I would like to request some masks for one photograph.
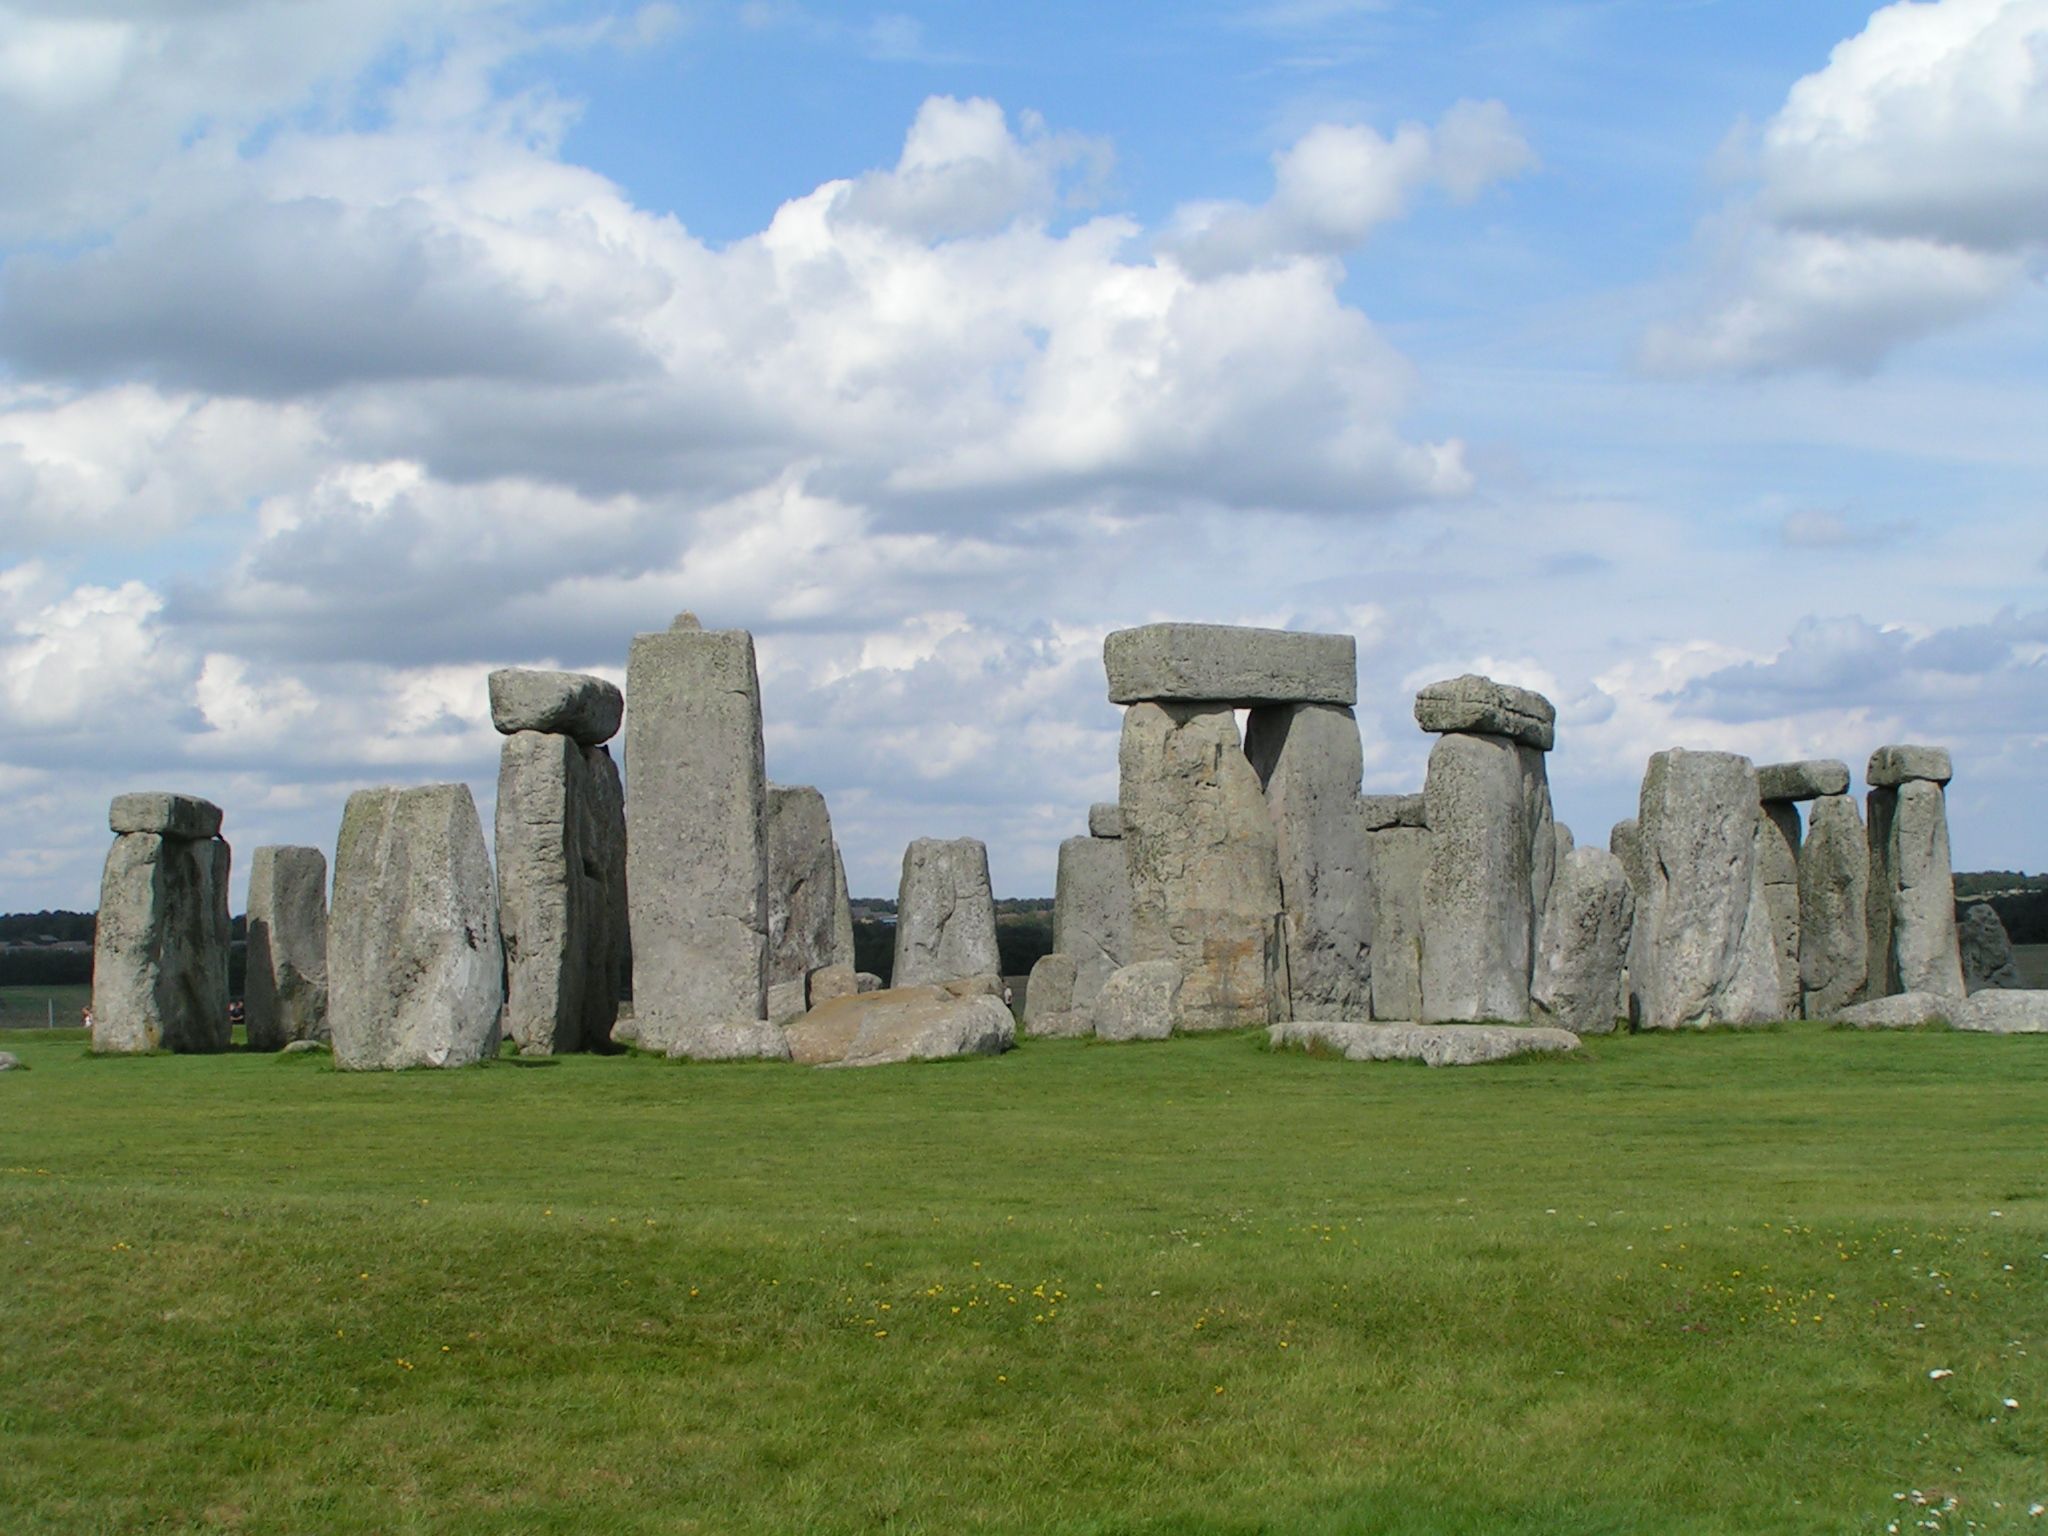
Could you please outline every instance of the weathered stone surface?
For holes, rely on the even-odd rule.
[[[995,977],[1001,970],[985,844],[974,838],[913,840],[906,849],[899,888],[892,987],[901,988],[980,976]]]
[[[146,833],[188,840],[202,840],[218,837],[224,817],[220,807],[200,797],[168,792],[131,792],[114,797],[110,804],[109,823],[113,834]]]
[[[1866,771],[1866,783],[1871,789],[1896,788],[1913,781],[1926,781],[1945,786],[1953,777],[1951,756],[1947,748],[1919,745],[1891,745],[1878,748],[1869,760]]]
[[[1367,834],[1375,913],[1371,984],[1372,1018],[1414,1021],[1422,1016],[1423,886],[1429,861],[1430,836],[1421,825],[1397,822]]]
[[[1777,960],[1757,858],[1758,799],[1755,772],[1749,760],[1734,754],[1676,749],[1653,755],[1642,786],[1639,824],[1646,891],[1637,906],[1637,923],[1648,927],[1632,961],[1632,979],[1641,997],[1641,1027],[1665,1029],[1764,1022],[1781,1016]]]
[[[1640,825],[1636,818],[1626,818],[1611,827],[1608,848],[1621,864],[1635,898],[1637,919],[1632,928],[1625,971],[1626,1013],[1631,1029],[1639,1026],[1643,1000],[1640,979],[1644,967],[1640,954],[1647,928],[1642,916],[1647,880],[1644,872]]]
[[[810,1005],[808,997],[808,983],[805,978],[770,983],[767,992],[767,1017],[771,1023],[784,1024],[806,1012]]]
[[[615,766],[603,746],[583,746],[567,735],[522,731],[507,736],[502,748],[494,824],[501,932],[506,955],[506,1033],[526,1056],[609,1049],[622,985],[626,950],[624,805]]]
[[[1276,837],[1283,910],[1281,933],[1286,1017],[1334,1019],[1369,1017],[1371,1003],[1372,891],[1365,830],[1357,809],[1363,761],[1359,731],[1351,710],[1340,706],[1297,704],[1256,708],[1250,713],[1244,751],[1263,786]]]
[[[1117,1041],[1166,1039],[1172,1033],[1179,1016],[1179,997],[1183,983],[1182,972],[1173,960],[1140,961],[1117,970],[1106,980],[1095,1001],[1091,1018],[1093,1032],[1100,1040]]]
[[[562,671],[510,668],[493,671],[487,679],[494,727],[504,735],[529,732],[566,736],[585,746],[601,745],[618,733],[625,701],[619,687],[596,676]]]
[[[1431,1067],[1477,1065],[1533,1053],[1567,1052],[1579,1048],[1578,1035],[1559,1028],[1472,1024],[1419,1024],[1408,1022],[1289,1021],[1276,1024],[1269,1029],[1269,1043],[1275,1048],[1320,1049],[1337,1052],[1354,1061],[1419,1060]]]
[[[1054,911],[1054,949],[1073,958],[1076,968],[1071,1007],[1080,1012],[1083,1022],[1108,975],[1132,959],[1131,890],[1123,841],[1090,837],[1066,839],[1059,848]]]
[[[180,1052],[216,1052],[229,1046],[228,995],[229,920],[227,899],[230,859],[228,844],[215,838],[193,840],[138,832],[116,836],[105,866],[94,949],[92,1050],[108,1055],[162,1049]]]
[[[1523,754],[1541,758],[1505,736],[1458,733],[1441,735],[1431,753],[1425,793],[1430,853],[1422,890],[1421,1020],[1521,1020],[1528,1016],[1534,915],[1530,792],[1525,784]],[[1546,824],[1541,834],[1554,869],[1554,834]]]
[[[630,1015],[624,1015],[616,1021],[611,1032],[611,1040],[614,1045],[622,1048],[639,1047],[639,1031],[637,1019]]]
[[[1867,981],[1869,856],[1863,823],[1853,799],[1845,794],[1824,796],[1813,802],[1799,855],[1800,965],[1803,1016],[1811,1019],[1832,1018],[1863,996]]]
[[[768,786],[765,825],[768,866],[768,914],[770,1018],[780,1020],[772,995],[778,986],[796,984],[796,1013],[805,1011],[805,980],[816,968],[852,962],[850,936],[845,951],[840,950],[840,868],[829,814],[823,794],[811,786]],[[850,935],[850,907],[845,919]]]
[[[1024,1025],[1027,1032],[1035,1036],[1061,1037],[1086,1034],[1092,1031],[1092,997],[1087,1007],[1077,1009],[1075,1000],[1076,962],[1073,956],[1055,952],[1041,957],[1033,966],[1025,991]]]
[[[842,997],[857,995],[861,990],[858,975],[849,964],[821,967],[809,976],[807,996],[809,1007],[816,1008]]]
[[[1836,760],[1800,760],[1762,766],[1758,769],[1759,797],[1765,802],[1796,802],[1846,794],[1849,787],[1850,771],[1846,763]]]
[[[682,617],[675,629],[635,637],[629,660],[628,693],[633,703],[626,732],[628,867],[636,1006],[644,1048],[663,1052],[686,1028],[765,1019],[768,956],[766,802],[760,697],[752,638],[744,631],[704,631]]]
[[[1561,871],[1565,860],[1576,850],[1575,837],[1570,827],[1562,822],[1556,822],[1554,826],[1555,844],[1555,869]]]
[[[782,1028],[764,1019],[733,1019],[722,1022],[687,1023],[678,1028],[664,1049],[668,1058],[707,1062],[746,1060],[786,1061],[790,1059],[790,1045]]]
[[[850,898],[843,859],[835,841],[833,851],[835,891],[833,918],[832,964],[852,968],[855,959],[854,932]]]
[[[1310,701],[1347,706],[1356,704],[1356,651],[1354,637],[1219,625],[1166,623],[1112,632],[1105,638],[1104,657],[1111,702],[1229,703],[1240,706]]]
[[[1888,996],[1841,1008],[1819,1016],[1833,1019],[1864,1029],[1917,1027],[1928,1024],[1950,1022],[1950,1016],[1960,1005],[1960,1000],[1935,996],[1927,993],[1909,992]]]
[[[256,848],[251,859],[246,915],[245,1032],[250,1049],[274,1051],[299,1041],[321,1041],[327,1039],[327,865],[323,851],[314,847],[270,845]]]
[[[1535,932],[1546,908],[1562,849],[1557,832],[1547,774],[1547,757],[1543,751],[1518,743],[1517,757],[1522,779],[1524,824],[1529,838],[1530,955],[1533,974]]]
[[[957,998],[936,985],[890,989],[838,999],[817,1009],[786,1029],[793,1060],[802,1065],[858,1067],[1001,1053],[1015,1043],[1015,1021],[1000,999],[983,994]]]
[[[1980,992],[1961,1001],[1948,1000],[1953,1027],[1969,1031],[2001,1034],[2048,1033],[2048,990],[1993,989]]]
[[[1098,803],[1091,805],[1088,816],[1088,832],[1091,837],[1106,839],[1120,839],[1123,834],[1122,812],[1120,805],[1113,803]]]
[[[357,791],[347,801],[338,841],[329,927],[330,1035],[337,1066],[357,1070],[463,1066],[497,1053],[504,996],[497,891],[477,812],[467,785],[443,784],[408,789],[382,788]]]
[[[0,1051],[0,1072],[17,1071],[23,1071],[28,1070],[25,1066],[13,1052]]]
[[[281,1055],[320,1053],[331,1053],[331,1047],[325,1039],[298,1039],[286,1043],[280,1050]]]
[[[1627,1018],[1626,963],[1636,901],[1621,862],[1603,849],[1574,849],[1561,862],[1541,928],[1531,992],[1537,1018],[1577,1034],[1610,1033]]]
[[[1959,945],[1966,992],[1973,993],[1989,989],[2019,989],[2022,985],[2009,935],[1995,909],[1987,903],[1979,902],[1967,908],[1959,927]]]
[[[1894,789],[1873,792],[1893,796],[1883,868],[1890,888],[1889,959],[1886,991],[1926,991],[1940,996],[1961,997],[1964,991],[1957,934],[1944,789],[1929,779],[1911,779]],[[1873,886],[1879,867],[1873,862]]]
[[[1787,800],[1765,799],[1759,807],[1757,842],[1758,872],[1779,976],[1778,1017],[1788,1019],[1801,1017],[1799,857],[1802,831],[1797,805]]]
[[[1414,716],[1423,731],[1434,733],[1463,732],[1502,736],[1542,751],[1551,750],[1555,739],[1555,710],[1550,701],[1538,693],[1472,674],[1429,684],[1416,694]]]
[[[874,973],[862,971],[856,974],[858,992],[863,994],[883,989],[882,977]]]
[[[1423,794],[1362,796],[1359,803],[1363,826],[1370,832],[1398,827],[1411,828],[1426,828],[1426,798]]]
[[[1126,711],[1120,748],[1120,802],[1124,813],[1123,848],[1132,891],[1132,960],[1173,960],[1181,970],[1180,1026],[1194,1031],[1270,1023],[1281,897],[1276,835],[1257,776],[1240,747],[1234,713],[1225,705],[1138,703]]]

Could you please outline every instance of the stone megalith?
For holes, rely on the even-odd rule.
[[[1304,702],[1351,706],[1356,704],[1356,646],[1353,636],[1206,624],[1164,623],[1112,632],[1105,638],[1104,655],[1110,702],[1118,704],[1153,703],[1230,704],[1243,707]]]
[[[643,1049],[689,1056],[697,1038],[710,1054],[730,1054],[740,1036],[760,1042],[762,1055],[787,1051],[779,1033],[766,1024],[768,957],[766,787],[760,695],[752,636],[743,630],[706,631],[687,613],[668,631],[636,635],[630,651],[627,692],[632,705],[626,727],[627,861],[636,1014]]]
[[[892,987],[900,988],[998,976],[1001,970],[986,846],[978,839],[914,839],[905,851],[899,888]]]
[[[834,898],[832,954],[836,957],[832,964],[852,970],[855,963],[855,941],[849,889],[842,854],[835,840],[833,851],[835,893]]]
[[[1642,1000],[1640,1027],[1666,1029],[1766,1022],[1781,1016],[1777,960],[1758,864],[1758,796],[1755,769],[1748,759],[1735,754],[1674,749],[1653,755],[1642,785],[1639,825],[1646,892],[1636,918],[1646,929],[1636,955],[1642,974],[1633,980]]]
[[[2015,955],[2007,931],[1995,909],[1986,902],[1977,902],[1967,908],[1959,926],[1959,944],[1966,991],[1973,994],[1981,990],[2021,989],[2024,983],[2018,972]]]
[[[1796,804],[1782,800],[1765,800],[1760,804],[1757,832],[1758,873],[1775,955],[1779,982],[1778,1017],[1789,1019],[1801,1017],[1802,993],[1800,962],[1799,855],[1803,833]]]
[[[1088,1008],[1075,1009],[1074,990],[1077,968],[1074,956],[1053,952],[1040,957],[1030,972],[1025,991],[1023,1020],[1026,1031],[1035,1036],[1056,1037],[1086,1034],[1092,1029],[1092,998]]]
[[[324,853],[314,846],[258,846],[251,859],[246,918],[245,1025],[248,1045],[253,1050],[276,1051],[295,1041],[319,1041],[328,1039],[327,1004],[327,865]]]
[[[602,678],[579,673],[510,667],[492,672],[487,679],[494,727],[507,737],[524,731],[566,736],[585,746],[602,745],[618,733],[625,703],[619,687]]]
[[[1930,779],[1913,779],[1872,794],[1889,797],[1882,865],[1872,859],[1873,905],[1881,867],[1889,897],[1887,992],[1919,991],[1946,998],[1965,996],[1956,924],[1944,786]]]
[[[1179,1024],[1189,1030],[1223,1029],[1271,1023],[1281,897],[1276,833],[1256,773],[1242,751],[1233,710],[1227,703],[1138,703],[1126,710],[1119,756],[1124,855],[1131,889],[1131,963],[1171,960],[1180,968]]]
[[[1625,818],[1611,827],[1608,848],[1621,864],[1634,896],[1638,920],[1632,925],[1625,982],[1627,990],[1626,1011],[1631,1028],[1636,1027],[1641,1017],[1642,995],[1638,978],[1643,971],[1638,953],[1647,927],[1641,919],[1647,880],[1643,869],[1640,827],[1637,818]]]
[[[850,905],[845,912],[848,933],[845,950],[840,950],[840,868],[825,796],[812,786],[768,786],[765,831],[768,853],[768,921],[770,1018],[781,1023],[810,1007],[807,982],[811,972],[832,965],[852,965]]]
[[[1179,997],[1186,976],[1177,963],[1170,959],[1137,962],[1114,972],[1098,994],[1092,1010],[1091,1026],[1097,1038],[1112,1041],[1168,1039],[1180,1018]]]
[[[114,798],[108,821],[116,836],[105,865],[94,945],[92,1051],[105,1054],[221,1051],[230,1044],[228,968],[230,849],[217,835],[222,819],[220,808],[194,796],[139,792]]]
[[[1579,1034],[1610,1033],[1627,1018],[1626,963],[1635,914],[1635,897],[1621,862],[1603,849],[1576,848],[1561,861],[1540,932],[1531,999],[1537,1018]]]
[[[464,1066],[497,1052],[504,993],[497,893],[481,824],[467,784],[440,784],[407,789],[379,788],[356,791],[347,801],[338,840],[329,928],[330,1035],[336,1066],[354,1070]]]
[[[1088,815],[1088,832],[1091,837],[1102,839],[1120,839],[1122,835],[1122,815],[1120,806],[1115,803],[1096,803],[1091,805]]]
[[[1131,961],[1131,890],[1122,840],[1092,836],[1067,839],[1059,847],[1054,912],[1054,951],[1072,958],[1075,968],[1071,1006],[1085,1018],[1107,976]]]
[[[1374,905],[1374,926],[1371,983],[1371,1016],[1375,1019],[1414,1022],[1421,1018],[1422,890],[1430,857],[1424,795],[1369,796],[1360,801],[1361,820],[1366,828]]]
[[[1833,1019],[1864,996],[1867,978],[1869,854],[1863,823],[1853,799],[1845,793],[1820,796],[1812,802],[1798,866],[1800,968],[1803,1016],[1810,1019]]]
[[[616,766],[603,745],[585,745],[568,735],[521,730],[507,736],[502,748],[494,825],[502,937],[506,955],[506,1031],[525,1055],[611,1049],[627,949],[625,898],[625,811]]]

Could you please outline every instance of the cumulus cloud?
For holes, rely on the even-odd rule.
[[[1763,373],[1811,366],[1867,374],[1896,348],[2009,301],[2048,260],[2048,0],[1902,0],[1875,13],[1863,32],[1835,47],[1825,68],[1798,81],[1759,138],[1754,192],[1702,230],[1707,264],[1694,314],[1651,330],[1643,346],[1646,363],[1662,371]]]

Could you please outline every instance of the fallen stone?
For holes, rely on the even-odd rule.
[[[1559,1028],[1472,1024],[1420,1024],[1405,1022],[1288,1021],[1271,1026],[1268,1042],[1276,1049],[1322,1049],[1336,1052],[1353,1061],[1419,1060],[1432,1067],[1478,1065],[1534,1053],[1568,1052],[1579,1048],[1579,1036]]]
[[[29,1070],[13,1052],[0,1051],[0,1072],[13,1071],[24,1071]]]
[[[891,986],[901,988],[981,976],[996,977],[1001,972],[986,846],[975,838],[915,840],[905,849],[899,891]]]
[[[1114,840],[1122,837],[1122,814],[1120,805],[1113,803],[1098,803],[1091,805],[1088,817],[1088,832],[1091,837]]]
[[[1540,933],[1531,994],[1537,1018],[1576,1034],[1611,1033],[1628,1016],[1625,977],[1628,948],[1634,921],[1635,896],[1619,860],[1603,849],[1575,849],[1562,860]]]
[[[493,724],[502,735],[533,732],[569,737],[584,746],[598,746],[611,739],[620,729],[625,699],[619,687],[599,677],[564,671],[510,668],[490,672],[488,682]]]
[[[1782,799],[1764,799],[1760,806],[1757,834],[1758,872],[1779,975],[1778,1017],[1788,1019],[1801,1017],[1802,1003],[1800,935],[1799,854],[1803,834],[1796,804]]]
[[[614,1024],[610,1038],[614,1045],[627,1048],[639,1046],[639,1031],[637,1019],[629,1015],[619,1018]]]
[[[832,1001],[786,1028],[793,1061],[801,1065],[854,1067],[999,1053],[1014,1044],[1015,1020],[998,998],[982,995],[955,997],[936,985],[887,989]]]
[[[840,866],[825,798],[815,787],[769,785],[767,791],[764,834],[767,846],[770,1019],[781,1020],[772,996],[777,987],[795,984],[796,1013],[804,1011],[806,977],[823,966],[852,963],[851,941],[840,950]],[[850,908],[845,919],[850,933]]]
[[[2001,1034],[2048,1033],[2048,990],[1996,989],[1983,991],[1958,1003],[1951,1003],[1951,1022],[1955,1028],[1969,1031]]]
[[[1550,701],[1538,693],[1471,674],[1426,685],[1415,697],[1414,716],[1425,733],[1467,732],[1506,737],[1544,752],[1553,748],[1555,737],[1555,710]]]
[[[1823,796],[1813,802],[1799,855],[1800,971],[1803,1016],[1812,1019],[1835,1017],[1863,995],[1867,982],[1869,854],[1863,823],[1853,799],[1845,794]]]
[[[271,845],[257,848],[252,855],[246,910],[245,1034],[251,1050],[277,1050],[301,1041],[319,1042],[327,1037],[327,864],[322,850],[312,847]]]
[[[110,805],[109,822],[112,832],[118,836],[133,833],[152,834],[186,840],[203,840],[218,837],[224,817],[220,807],[199,797],[169,792],[131,792],[114,797]]]
[[[1362,796],[1359,803],[1362,822],[1368,832],[1396,828],[1426,828],[1426,798],[1423,794]]]
[[[1928,993],[1908,992],[1893,995],[1841,1008],[1822,1016],[1863,1029],[1884,1028],[1907,1028],[1951,1022],[1951,1016],[1959,1007],[1960,999],[1938,997]]]
[[[1870,758],[1866,771],[1866,783],[1871,789],[1896,788],[1913,781],[1926,781],[1945,786],[1953,777],[1951,756],[1947,748],[1918,745],[1891,745],[1878,748]]]
[[[94,947],[92,1051],[101,1054],[128,1054],[162,1050],[199,1053],[225,1050],[230,1043],[228,969],[230,934],[228,909],[229,847],[217,838],[195,840],[134,831],[115,837],[104,870]]]
[[[329,928],[330,1035],[337,1066],[353,1070],[464,1066],[498,1053],[504,992],[497,891],[477,812],[467,785],[445,784],[406,789],[382,788],[356,791],[347,802],[338,840]]]
[[[1178,966],[1171,960],[1140,961],[1119,969],[1106,980],[1095,1001],[1091,1021],[1095,1037],[1109,1041],[1153,1040],[1169,1038],[1175,1026],[1182,979]]]
[[[1076,1009],[1074,996],[1077,967],[1074,957],[1054,952],[1043,956],[1034,964],[1025,991],[1024,1025],[1026,1032],[1034,1036],[1059,1037],[1087,1034],[1092,1030],[1092,998],[1087,1009]]]
[[[1849,787],[1850,771],[1846,763],[1836,760],[1802,760],[1765,765],[1758,769],[1759,797],[1764,802],[1796,802],[1846,794]]]
[[[302,1039],[291,1040],[281,1047],[279,1054],[286,1055],[330,1052],[331,1048],[328,1042],[322,1039]]]
[[[1967,908],[1959,927],[1959,944],[1966,991],[1971,994],[1988,989],[2017,989],[2023,987],[2009,935],[1995,909],[1987,903],[1979,902]]]
[[[1534,919],[1532,845],[1522,754],[1538,755],[1505,736],[1457,732],[1440,736],[1430,756],[1426,790],[1429,854],[1422,890],[1421,1018],[1426,1022],[1493,1019],[1518,1020],[1528,1017]],[[1554,867],[1554,834],[1546,827],[1543,834]]]
[[[816,1008],[842,997],[857,995],[861,990],[858,975],[849,964],[820,967],[809,976],[807,996],[809,1007]]]
[[[1394,823],[1367,834],[1374,906],[1374,934],[1371,979],[1371,1010],[1373,1019],[1412,1020],[1422,1016],[1421,976],[1423,941],[1422,918],[1423,885],[1429,861],[1429,834],[1420,824]]]
[[[764,1019],[736,1019],[723,1022],[685,1024],[679,1028],[663,1051],[669,1058],[705,1062],[748,1060],[785,1061],[791,1059],[790,1045],[782,1028]]]
[[[1243,707],[1292,702],[1311,702],[1348,706],[1356,704],[1356,647],[1352,636],[1202,624],[1164,623],[1111,632],[1105,639],[1104,656],[1110,702],[1228,703]]]
[[[1073,958],[1076,968],[1071,1008],[1080,1014],[1081,1032],[1085,1033],[1089,1011],[1106,978],[1132,958],[1132,922],[1131,889],[1123,841],[1090,837],[1067,838],[1059,847],[1056,884],[1053,941],[1055,951]]]

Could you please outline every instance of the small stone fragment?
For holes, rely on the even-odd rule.
[[[786,1028],[792,1058],[798,1065],[857,1067],[1000,1053],[1014,1044],[1015,1020],[999,999],[985,994],[957,997],[934,985],[887,989],[834,1000]]]
[[[1077,1011],[1075,1004],[1075,981],[1077,969],[1074,957],[1054,952],[1041,957],[1033,966],[1025,991],[1024,1025],[1027,1032],[1035,1036],[1059,1037],[1086,1034],[1092,1029],[1092,998],[1088,1009]]]
[[[505,736],[527,731],[568,737],[585,746],[598,746],[615,736],[623,719],[624,695],[616,685],[595,676],[565,671],[507,668],[489,673],[488,687],[494,727]]]
[[[0,1051],[0,1072],[29,1070],[13,1052]]]
[[[1989,989],[1949,1005],[1952,1025],[1960,1030],[1999,1034],[2031,1034],[2048,1033],[2048,991],[2020,989]]]
[[[812,972],[809,978],[807,995],[809,1007],[814,1009],[839,998],[856,995],[860,992],[859,977],[850,965],[834,965],[820,968]]]
[[[1271,1047],[1333,1050],[1354,1061],[1418,1060],[1431,1067],[1479,1065],[1533,1053],[1563,1053],[1579,1048],[1578,1035],[1558,1028],[1473,1024],[1418,1024],[1410,1022],[1292,1021],[1275,1024],[1268,1032]]]
[[[1951,1022],[1950,1016],[1960,1005],[1960,999],[1945,998],[1922,992],[1900,993],[1838,1009],[1822,1016],[1863,1029],[1882,1028],[1909,1028]]]
[[[668,1058],[707,1062],[750,1060],[786,1061],[790,1059],[790,1045],[782,1028],[764,1019],[734,1019],[723,1022],[687,1023],[681,1026],[664,1049]]]

